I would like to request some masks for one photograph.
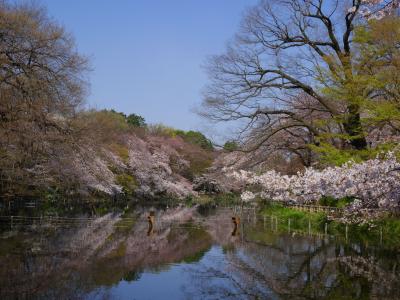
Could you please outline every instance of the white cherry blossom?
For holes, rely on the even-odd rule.
[[[372,208],[374,207],[389,208],[398,207],[400,203],[400,164],[392,153],[389,153],[385,159],[374,159],[359,163],[350,162],[340,167],[331,167],[321,170],[309,168],[302,173],[292,176],[283,175],[273,170],[259,175],[252,172],[242,170],[229,173],[230,176],[253,189],[258,187],[260,197],[277,201],[284,201],[293,200],[299,203],[314,203],[324,196],[329,196],[338,199],[345,197],[353,197],[360,200],[363,206]],[[252,193],[246,192],[242,194],[242,199],[246,199],[250,200],[256,196]]]

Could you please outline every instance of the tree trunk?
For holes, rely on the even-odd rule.
[[[350,143],[353,148],[358,150],[367,149],[367,143],[366,139],[364,135],[364,131],[361,124],[361,120],[360,116],[359,107],[357,104],[350,104],[348,107],[349,112],[347,117],[343,125],[346,132],[350,138]]]

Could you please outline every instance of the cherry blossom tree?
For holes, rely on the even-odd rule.
[[[254,190],[258,188],[259,192],[257,193],[246,191],[242,194],[242,198],[248,201],[257,196],[265,199],[285,202],[289,200],[293,200],[300,204],[305,203],[315,203],[324,196],[329,196],[338,199],[346,197],[353,197],[357,199],[359,207],[374,208],[395,208],[400,206],[400,164],[392,153],[389,153],[385,159],[378,158],[360,163],[349,162],[341,167],[329,167],[322,170],[318,170],[311,168],[307,168],[304,173],[299,173],[293,176],[281,175],[275,171],[271,171],[258,175],[252,172],[241,170],[242,171],[227,172],[227,174],[238,181],[246,184]]]

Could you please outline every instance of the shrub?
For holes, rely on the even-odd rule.
[[[211,141],[204,136],[205,135],[200,132],[196,131],[187,131],[183,137],[186,142],[200,146],[203,149],[208,150],[212,150],[213,148]]]
[[[135,178],[131,175],[125,173],[116,176],[116,181],[118,185],[122,186],[122,190],[125,195],[128,196],[133,196],[135,191],[137,187],[138,186]]]
[[[224,144],[223,148],[224,150],[229,151],[234,151],[238,149],[238,144],[234,141],[228,141]]]

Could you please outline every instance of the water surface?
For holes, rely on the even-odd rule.
[[[142,210],[128,216],[108,215],[86,222],[33,222],[23,225],[3,228],[0,240],[0,299],[7,299],[400,299],[399,250],[387,247],[383,243],[360,241],[327,235],[288,230],[276,230],[275,224],[243,216],[237,227],[232,221],[233,212],[228,210],[218,210],[207,216],[201,215],[193,209],[181,208],[155,212],[153,226],[148,222],[149,210]]]

